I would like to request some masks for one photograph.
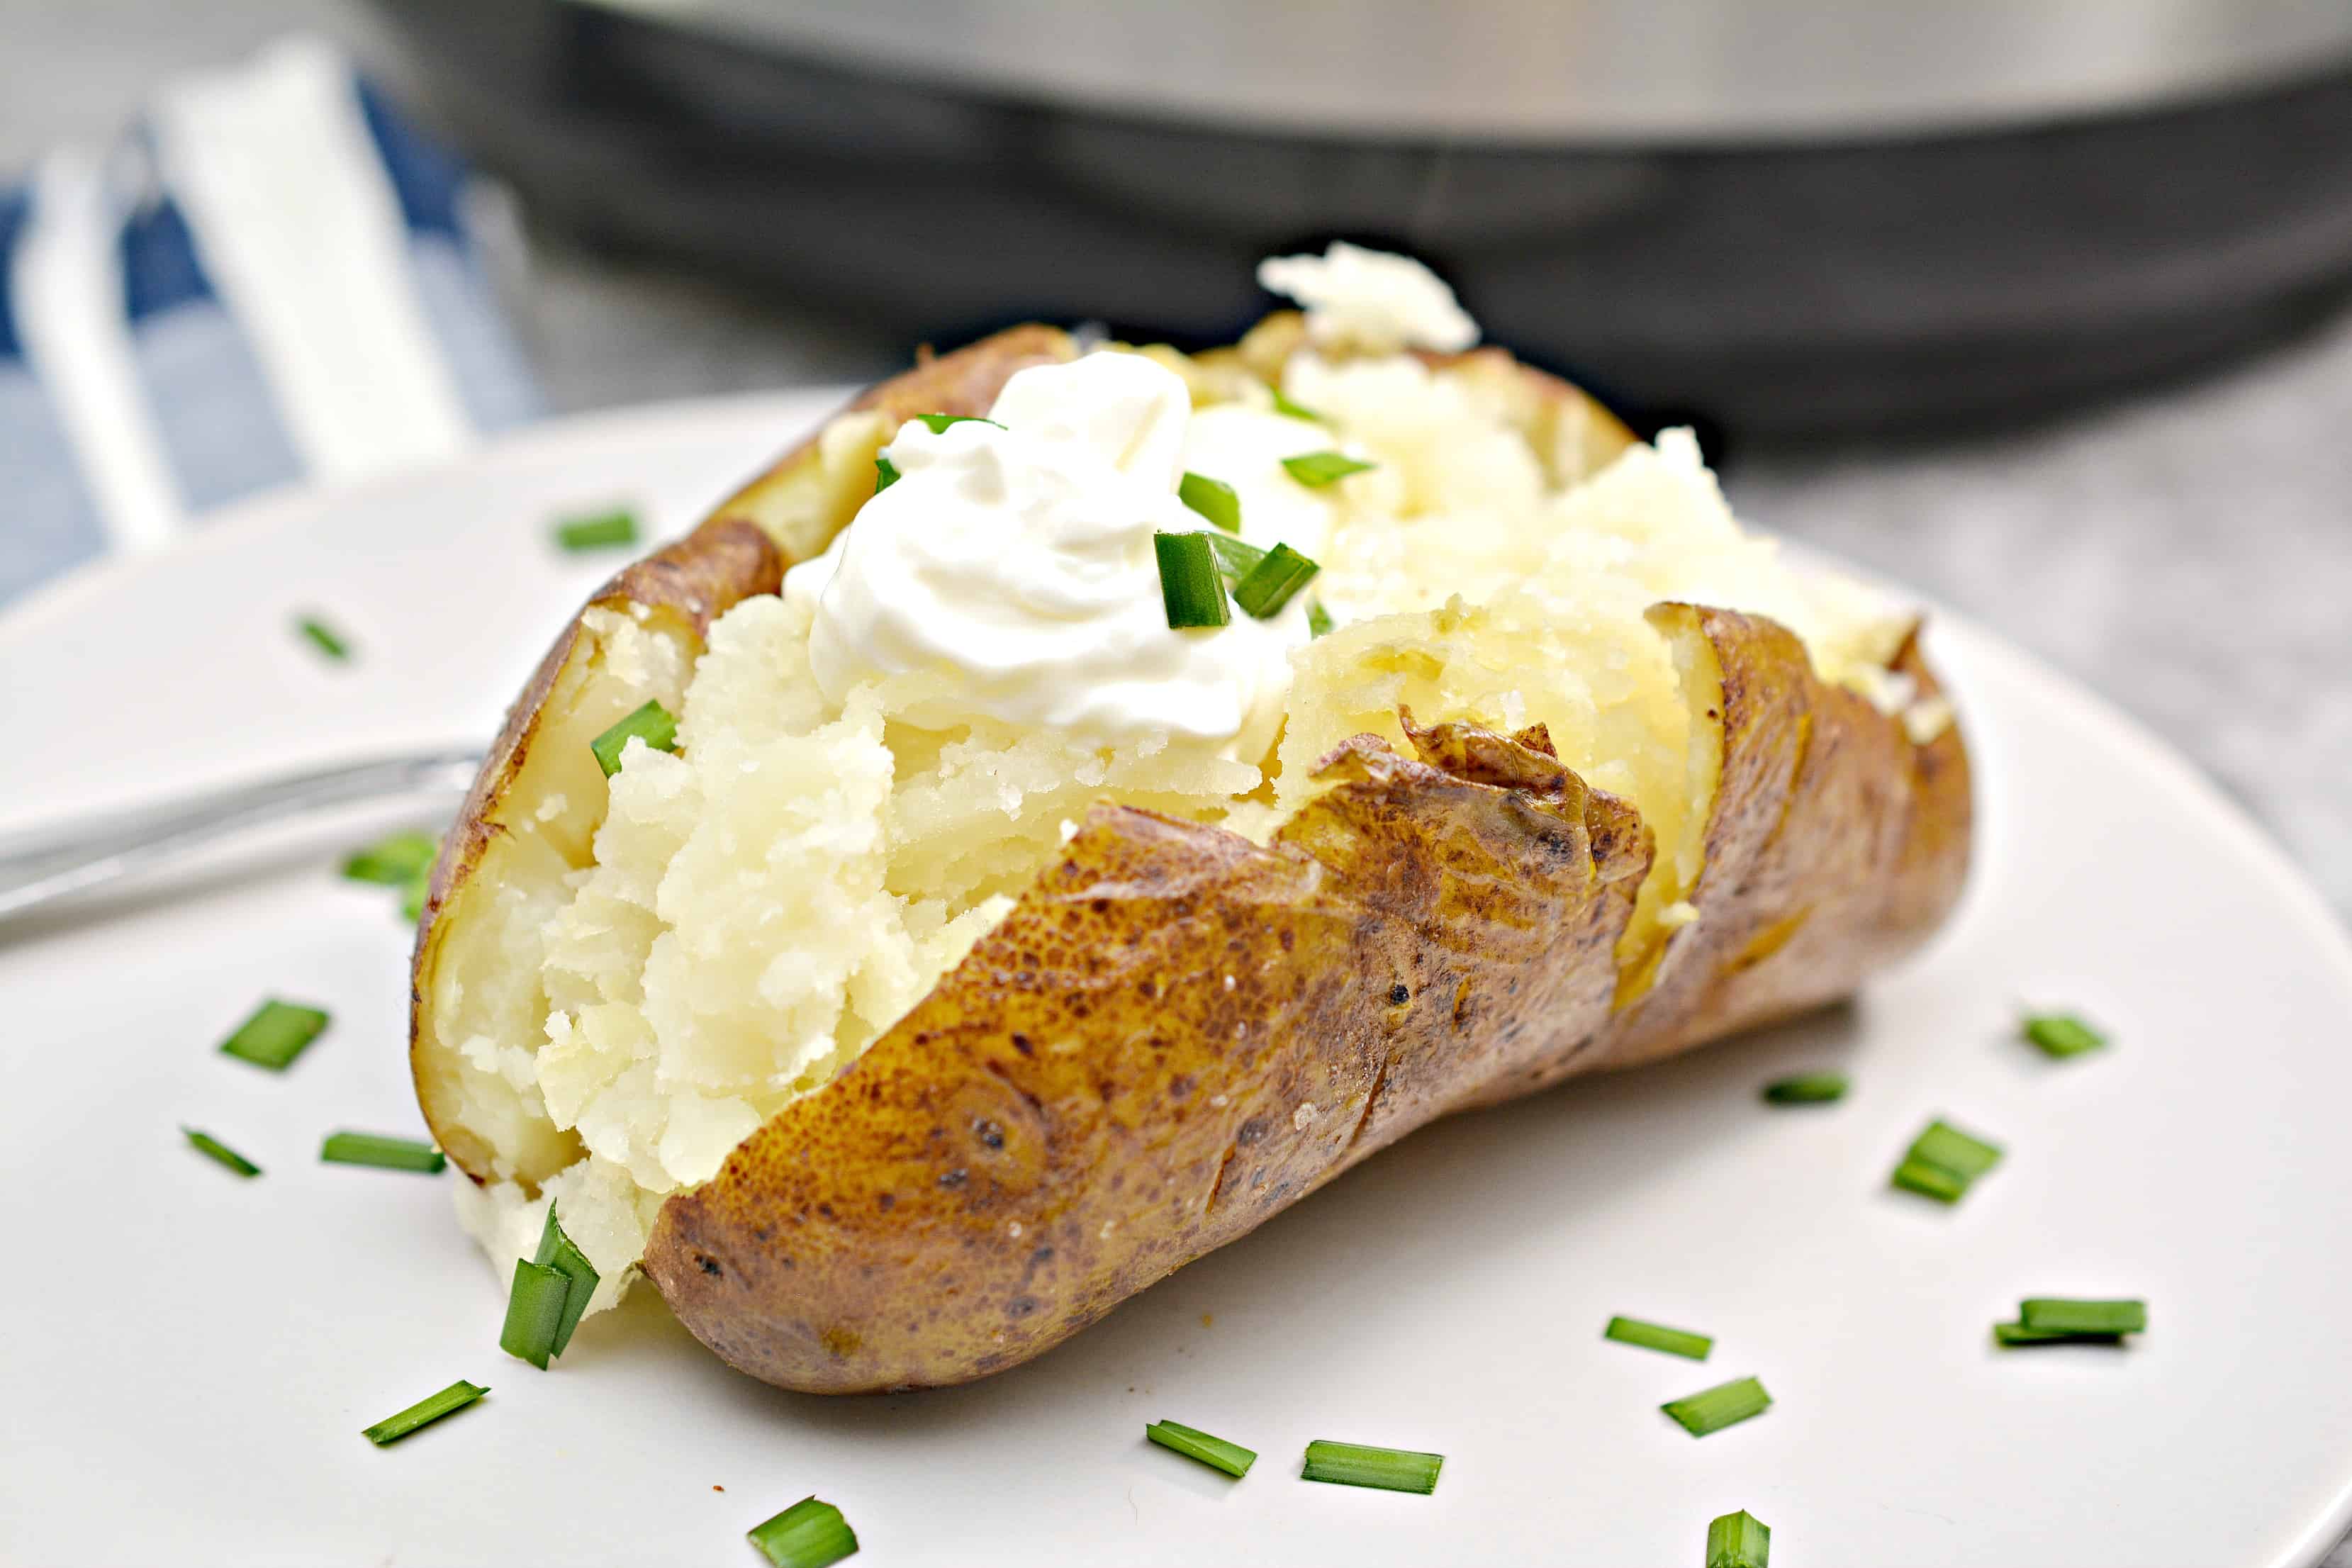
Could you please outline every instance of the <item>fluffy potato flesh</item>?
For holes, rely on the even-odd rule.
[[[829,704],[808,673],[808,609],[756,588],[698,618],[608,593],[543,671],[531,744],[472,813],[496,830],[447,860],[419,948],[416,1054],[420,1095],[446,1146],[483,1184],[462,1196],[467,1221],[498,1261],[530,1252],[550,1200],[605,1278],[604,1306],[645,1254],[665,1200],[709,1182],[760,1128],[835,1079],[999,928],[1103,801],[1266,844],[1295,841],[1354,772],[1329,758],[1454,749],[1518,778],[1564,766],[1576,786],[1575,830],[1596,811],[1629,907],[1612,926],[1604,990],[1614,1008],[1638,1002],[1694,918],[1725,765],[1727,679],[1717,643],[1661,603],[1704,604],[1769,617],[1801,640],[1793,657],[1825,686],[1913,699],[1916,682],[1888,676],[1912,629],[1908,617],[1860,587],[1800,575],[1737,526],[1687,435],[1638,445],[1584,398],[1496,354],[1328,361],[1297,344],[1277,318],[1231,354],[1194,359],[1146,350],[1183,373],[1197,403],[1267,399],[1269,377],[1378,464],[1332,488],[1339,522],[1315,587],[1339,627],[1298,653],[1280,742],[1261,757],[1164,736],[1114,749],[985,720],[930,731],[890,721],[907,693],[867,685]],[[787,561],[814,554],[870,492],[874,449],[912,412],[980,413],[1013,364],[948,358],[849,415],[716,515],[752,521]],[[681,716],[676,755],[632,745],[608,786],[586,741],[650,697]],[[1069,353],[1062,340],[1023,342],[1032,362]],[[902,1371],[840,1386],[952,1379]],[[1132,1043],[1108,1037],[1059,1048],[1118,1052]],[[1419,723],[1468,726],[1433,743]]]

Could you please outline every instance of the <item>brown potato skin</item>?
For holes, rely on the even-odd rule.
[[[1036,1355],[1171,1270],[1245,1232],[1371,1152],[1441,1114],[1533,1091],[1581,1070],[1636,1064],[1836,998],[1932,933],[1959,895],[1971,840],[1968,759],[1957,727],[1923,746],[1860,697],[1820,682],[1800,641],[1770,621],[1699,606],[1663,605],[1653,616],[1666,635],[1702,641],[1721,678],[1723,763],[1693,901],[1701,918],[1669,942],[1649,989],[1621,1004],[1615,949],[1651,859],[1650,834],[1630,805],[1590,787],[1559,763],[1539,727],[1507,737],[1466,723],[1404,724],[1415,757],[1359,735],[1322,763],[1334,785],[1262,847],[1223,830],[1102,803],[999,927],[832,1085],[788,1107],[736,1149],[712,1181],[667,1200],[647,1248],[646,1270],[687,1327],[733,1365],[788,1389],[857,1392],[958,1384]],[[1069,355],[1057,335],[987,342],[919,368],[862,400],[897,412],[983,412],[1012,367]],[[710,602],[772,590],[772,565],[736,555]],[[714,514],[746,517],[794,470],[790,457]],[[508,726],[522,738],[566,641]],[[470,826],[497,799],[496,754],[463,820]],[[1893,665],[1935,692],[1914,637]],[[1524,370],[1549,400],[1583,395]]]

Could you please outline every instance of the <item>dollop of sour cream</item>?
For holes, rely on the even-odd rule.
[[[921,672],[910,697],[885,700],[903,721],[938,730],[982,715],[1114,743],[1158,732],[1213,742],[1269,736],[1290,678],[1288,654],[1309,640],[1304,593],[1265,621],[1234,608],[1227,626],[1173,630],[1168,626],[1152,535],[1209,529],[1176,495],[1187,468],[1232,483],[1241,500],[1244,538],[1265,547],[1279,542],[1313,557],[1329,538],[1332,505],[1286,475],[1280,458],[1337,445],[1324,427],[1254,409],[1216,407],[1194,416],[1183,380],[1139,354],[1099,351],[1066,364],[1028,367],[1008,380],[985,422],[907,423],[883,450],[901,477],[869,500],[824,554],[786,573],[783,594],[813,605],[809,655],[816,684],[836,704],[857,684]]]
[[[1480,337],[1475,321],[1460,308],[1451,289],[1415,258],[1336,242],[1323,254],[1266,258],[1258,267],[1257,280],[1266,290],[1289,297],[1304,307],[1307,340],[1319,348],[1351,348],[1378,355],[1412,347],[1452,353],[1471,348]]]

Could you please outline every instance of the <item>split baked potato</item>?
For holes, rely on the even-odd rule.
[[[562,634],[509,717],[439,861],[414,955],[412,1059],[420,1103],[440,1143],[468,1176],[460,1206],[500,1268],[530,1251],[549,1202],[601,1272],[600,1309],[641,1268],[691,1331],[738,1368],[792,1389],[841,1393],[955,1384],[1027,1360],[1435,1116],[1664,1055],[1839,997],[1933,932],[1958,895],[1971,837],[1968,756],[1906,614],[1866,590],[1796,573],[1735,526],[1686,436],[1643,446],[1586,395],[1492,348],[1454,354],[1365,351],[1286,311],[1218,353],[1137,349],[1182,377],[1195,408],[1307,409],[1375,467],[1328,487],[1334,540],[1314,586],[1335,626],[1297,652],[1277,737],[1261,746],[1117,745],[988,719],[926,730],[863,689],[833,703],[808,677],[809,611],[778,593],[786,568],[818,556],[876,492],[877,456],[916,415],[986,416],[1013,374],[1081,353],[1064,332],[1025,326],[923,363],[869,392],[676,542],[619,574]],[[608,781],[589,742],[650,700],[679,717],[675,752],[632,744]]]

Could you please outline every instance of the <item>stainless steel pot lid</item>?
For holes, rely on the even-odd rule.
[[[1308,133],[1534,142],[1573,141],[1756,142],[1973,129],[2147,105],[2292,78],[2352,58],[2352,6],[2342,0],[584,0],[652,19],[742,38],[803,58],[1055,105]]]

